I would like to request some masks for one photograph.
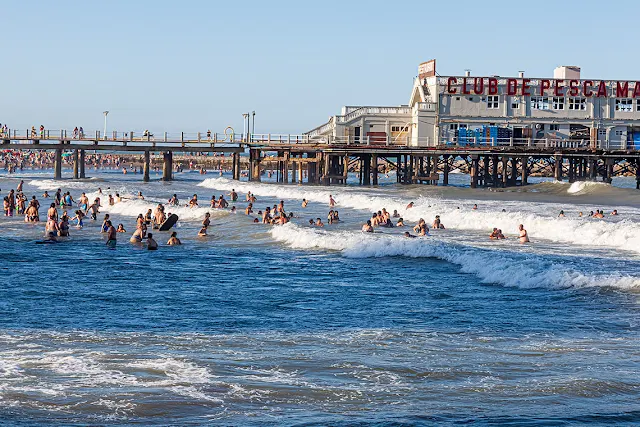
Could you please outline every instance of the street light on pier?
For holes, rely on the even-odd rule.
[[[243,133],[245,140],[245,142],[249,142],[248,134],[249,130],[249,113],[244,113],[242,114],[243,118]]]
[[[105,111],[103,112],[104,116],[104,130],[103,139],[107,140],[107,118],[109,111]]]

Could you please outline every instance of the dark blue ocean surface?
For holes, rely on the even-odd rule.
[[[407,243],[396,229],[372,237],[358,234],[362,213],[348,206],[341,207],[343,223],[320,230],[305,226],[308,217],[326,216],[327,206],[316,203],[292,225],[276,230],[252,222],[244,214],[215,214],[209,238],[196,238],[201,214],[182,211],[178,232],[182,247],[166,247],[167,233],[156,233],[161,246],[156,253],[128,242],[141,201],[124,202],[121,208],[108,211],[128,229],[114,250],[107,249],[97,223],[88,222],[83,230],[71,229],[71,237],[58,244],[39,245],[43,227],[28,226],[19,218],[0,219],[0,422],[10,425],[179,425],[443,425],[460,423],[522,425],[633,424],[640,420],[640,383],[639,298],[635,285],[640,261],[630,251],[575,252],[567,243],[542,240],[532,250],[510,242],[501,246],[471,245],[477,234],[471,230],[459,236],[455,230]],[[184,199],[192,192],[206,192],[189,181],[166,186],[156,182],[143,189],[150,207],[175,191]],[[278,198],[257,192],[263,205],[277,204]],[[285,203],[298,206],[299,200],[292,196]]]

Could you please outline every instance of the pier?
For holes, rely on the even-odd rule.
[[[259,134],[246,135],[230,133],[223,134],[187,133],[154,135],[132,132],[112,132],[105,136],[98,132],[71,136],[69,131],[22,132],[10,130],[0,134],[3,149],[22,150],[55,150],[54,179],[62,179],[62,153],[71,153],[73,161],[73,177],[77,179],[85,178],[85,154],[87,150],[109,153],[138,153],[143,155],[142,180],[150,181],[150,156],[160,154],[162,158],[162,180],[173,180],[174,153],[216,153],[230,156],[233,179],[239,180],[241,175],[241,156],[248,159],[248,179],[259,183],[268,163],[272,169],[275,164],[276,181],[283,183],[304,183],[328,185],[346,184],[349,172],[357,173],[360,185],[378,185],[380,173],[395,170],[397,183],[405,184],[448,185],[451,171],[457,169],[470,174],[470,187],[508,187],[527,184],[531,175],[553,176],[558,181],[601,180],[608,183],[616,175],[640,174],[640,149],[634,145],[623,146],[611,144],[604,140],[535,140],[531,138],[496,140],[485,143],[448,141],[434,146],[411,146],[409,140],[381,142],[368,137],[343,139],[329,136]]]

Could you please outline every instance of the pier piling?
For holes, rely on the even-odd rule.
[[[143,177],[143,181],[145,182],[149,182],[150,180],[150,153],[148,150],[144,152]]]

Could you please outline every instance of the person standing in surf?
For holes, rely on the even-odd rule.
[[[520,224],[519,227],[519,239],[520,243],[526,243],[530,242],[527,231],[524,228],[523,224]]]
[[[112,224],[110,220],[108,220],[107,222],[106,220],[107,232],[107,240],[106,244],[108,247],[115,248],[116,244],[116,240],[117,232],[115,228]]]

